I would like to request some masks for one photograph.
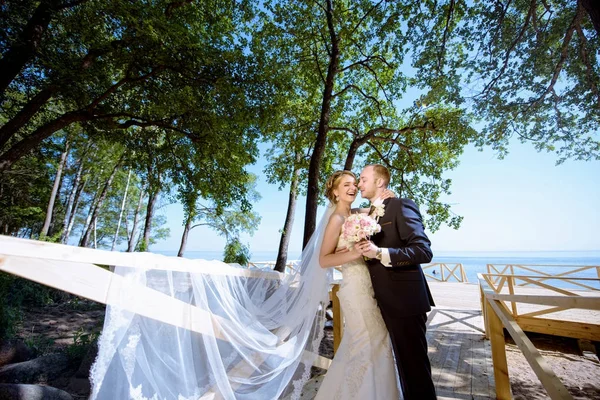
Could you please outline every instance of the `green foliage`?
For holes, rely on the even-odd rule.
[[[83,328],[76,331],[74,336],[73,343],[69,345],[66,349],[66,353],[69,358],[72,362],[80,362],[88,352],[91,346],[95,346],[99,337],[100,333],[98,332],[92,332],[88,333],[83,330]]]
[[[59,291],[39,284],[4,272],[0,272],[0,338],[8,338],[13,337],[22,318],[22,311],[25,306],[41,306],[65,300],[69,295]]]
[[[250,260],[251,255],[248,247],[245,245],[236,237],[227,242],[225,248],[224,253],[224,257],[223,261],[226,263],[237,263],[242,266],[246,266]]]
[[[32,350],[35,356],[41,356],[47,354],[52,353],[54,349],[54,344],[55,340],[44,336],[33,336],[25,339],[24,342],[27,347]]]
[[[43,225],[45,214],[45,206],[48,202],[51,186],[50,173],[46,165],[47,157],[42,152],[38,152],[22,159],[10,173],[0,174],[0,233],[5,234],[37,234]]]
[[[392,185],[399,195],[412,197],[421,204],[428,215],[428,227],[435,232],[442,223],[457,228],[462,218],[453,214],[443,197],[450,192],[450,181],[442,176],[444,172],[455,167],[464,146],[478,139],[479,133],[472,127],[473,117],[460,107],[462,100],[450,77],[444,82],[425,79],[427,66],[423,63],[416,65],[416,72],[406,67],[412,54],[413,30],[405,24],[406,18],[415,18],[425,24],[430,16],[421,13],[418,3],[412,2],[296,2],[292,5],[274,0],[266,3],[255,38],[255,46],[267,62],[278,63],[275,86],[289,89],[276,95],[273,123],[269,128],[267,138],[274,144],[267,153],[270,161],[265,170],[270,183],[279,183],[281,188],[291,181],[295,169],[301,170],[300,193],[305,193],[308,182],[309,161],[318,161],[319,185],[323,185],[327,176],[337,169],[360,169],[365,163],[380,163],[388,166],[394,178]],[[321,160],[312,160],[319,123],[328,118],[324,153]],[[416,86],[424,95],[418,105],[402,102],[408,91]],[[434,96],[437,102],[429,107],[422,104]],[[331,80],[331,96],[327,97],[327,79]],[[338,52],[338,60],[333,59],[334,46]],[[329,3],[331,3],[331,20],[328,20]],[[436,56],[433,49],[427,56]]]
[[[2,272],[0,272],[0,338],[10,338],[14,336],[16,332],[17,325],[20,321],[20,316],[19,309],[9,302],[9,295],[11,286],[17,278],[12,275]]]
[[[93,223],[97,247],[111,247],[124,198],[127,172],[132,171],[133,178],[123,209],[123,223],[116,238],[116,244],[124,242],[139,243],[146,212],[145,203],[138,209],[138,199],[148,200],[144,193],[158,193],[161,200],[171,201],[175,193],[198,193],[200,197],[213,200],[219,209],[239,201],[247,208],[244,166],[255,161],[259,125],[269,114],[268,82],[263,81],[259,66],[247,50],[248,22],[255,16],[252,4],[245,1],[224,4],[216,1],[175,3],[159,1],[142,5],[115,0],[100,3],[87,0],[75,3],[10,1],[1,8],[0,63],[23,62],[22,68],[0,93],[0,171],[10,171],[0,176],[0,203],[0,225],[5,233],[35,238],[45,217],[44,212],[54,175],[51,166],[56,164],[59,140],[67,135],[72,146],[53,217],[50,234],[64,230],[63,242],[83,232]],[[167,236],[169,232],[161,227],[165,219],[157,216],[149,219],[152,224],[150,244]],[[28,58],[20,61],[14,50],[22,44],[39,46]],[[35,41],[22,40],[23,29],[29,23],[42,35]],[[22,170],[33,176],[45,176],[46,182],[32,182],[11,173]],[[104,199],[98,199],[117,161],[119,167]],[[49,6],[50,25],[36,19],[36,11]],[[97,208],[97,219],[90,221],[90,212]],[[77,208],[72,211],[70,200],[78,198]],[[74,217],[73,228],[67,227],[71,213]],[[11,192],[20,198],[4,196]],[[84,173],[79,177],[80,165]]]
[[[486,1],[458,2],[448,1],[427,1],[411,10],[408,23],[415,51],[414,65],[423,72],[414,78],[417,85],[431,88],[422,99],[428,104],[442,104],[449,100],[470,108],[482,126],[481,134],[477,141],[478,146],[488,145],[497,150],[501,156],[505,155],[512,137],[533,144],[537,149],[557,153],[559,163],[568,158],[583,160],[600,159],[600,141],[597,136],[600,119],[600,65],[597,58],[600,51],[600,42],[589,15],[580,1],[542,1],[492,2]],[[452,98],[440,95],[439,87],[446,87]]]

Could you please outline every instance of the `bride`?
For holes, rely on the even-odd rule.
[[[349,171],[337,171],[329,179],[327,183],[326,195],[335,207],[326,227],[318,260],[323,269],[342,265],[343,281],[338,296],[345,320],[344,335],[330,367],[317,394],[316,399],[349,399],[396,399],[400,397],[389,335],[376,302],[367,266],[361,254],[368,249],[368,242],[358,242],[350,251],[336,252],[336,248],[344,248],[350,246],[341,236],[341,230],[346,218],[351,214],[351,206],[358,192],[356,175]]]

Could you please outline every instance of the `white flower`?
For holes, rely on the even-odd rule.
[[[385,214],[385,206],[382,202],[382,204],[373,206],[374,209],[373,210],[370,214],[370,216],[376,219],[380,218],[381,217]]]

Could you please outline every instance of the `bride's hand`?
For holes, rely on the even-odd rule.
[[[335,254],[344,253],[349,252],[347,251],[351,251],[346,247],[337,247],[335,251]]]
[[[355,244],[353,248],[356,251],[357,255],[363,256],[365,253],[370,247],[370,242],[367,240],[363,239]]]
[[[395,193],[392,191],[388,189],[385,189],[382,194],[381,197],[382,201],[383,200],[390,198],[395,198],[397,197]]]

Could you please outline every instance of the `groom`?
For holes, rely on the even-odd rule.
[[[427,315],[434,303],[422,270],[420,264],[430,262],[432,258],[429,239],[426,235],[418,207],[411,199],[393,198],[382,201],[380,196],[390,182],[390,174],[387,168],[381,165],[367,165],[361,173],[358,186],[362,197],[371,200],[371,215],[378,219],[382,231],[373,236],[368,249],[362,254],[371,260],[367,261],[376,299],[390,335],[405,400],[421,400],[436,399],[435,389],[432,381],[430,364],[427,352],[426,329]]]

